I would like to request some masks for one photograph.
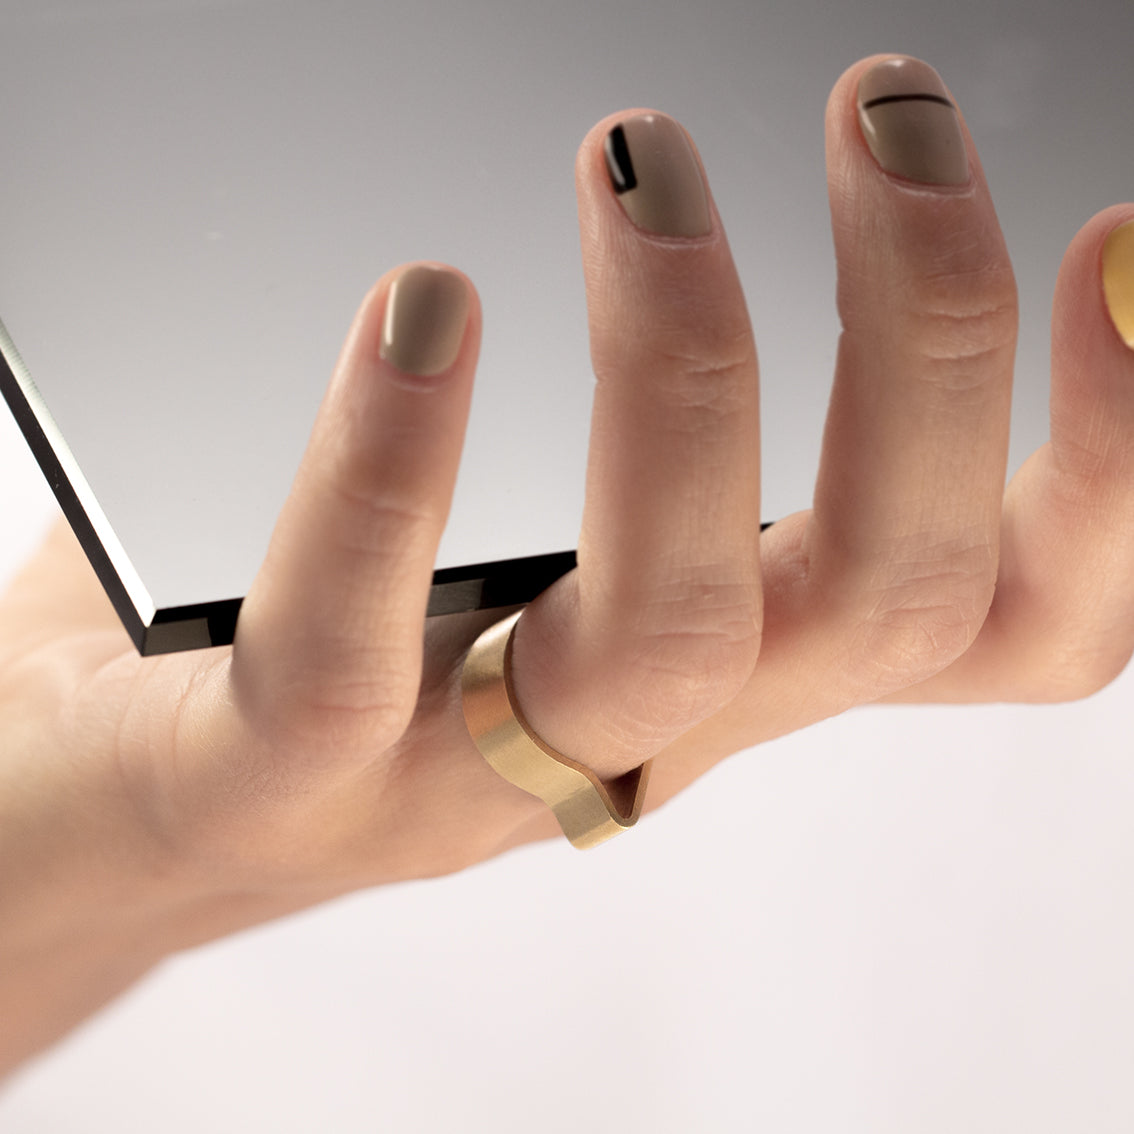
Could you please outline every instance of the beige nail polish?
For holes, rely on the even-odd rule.
[[[657,114],[644,114],[625,119],[611,130],[606,139],[604,152],[609,176],[619,202],[633,223],[649,232],[662,236],[690,237],[708,235],[712,226],[708,198],[697,159],[684,131],[673,119]]]
[[[1134,349],[1134,221],[1129,221],[1115,228],[1108,236],[1103,246],[1102,259],[1102,279],[1105,302],[1112,321],[1118,333],[1128,347]]]
[[[878,63],[860,78],[858,89],[859,120],[869,148],[881,167],[893,175],[924,184],[961,185],[969,180],[968,160],[958,116],[944,84],[935,70],[924,62],[910,58],[896,58]]]
[[[421,265],[405,269],[392,283],[387,297],[380,352],[382,358],[403,372],[420,376],[431,376],[444,371],[455,362],[462,342],[468,318],[469,302],[468,290],[462,278],[450,270]]]

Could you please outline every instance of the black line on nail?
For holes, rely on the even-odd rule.
[[[622,125],[617,125],[609,132],[604,143],[604,152],[608,171],[616,194],[620,195],[637,187],[637,180]]]
[[[862,109],[867,110],[879,105],[903,101],[928,101],[943,105],[955,110],[954,104],[947,97],[928,93],[913,93],[909,94],[895,94],[877,97],[862,104]]]

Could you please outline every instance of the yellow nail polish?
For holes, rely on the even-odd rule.
[[[1102,254],[1102,277],[1105,302],[1110,316],[1117,331],[1128,347],[1134,349],[1134,221],[1129,221],[1115,228],[1106,239]]]

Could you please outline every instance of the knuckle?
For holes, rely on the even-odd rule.
[[[445,521],[427,499],[413,497],[407,493],[396,493],[387,488],[375,488],[356,478],[343,476],[332,479],[329,506],[333,511],[335,531],[340,550],[369,556],[380,555],[387,557],[394,551],[413,545],[419,540],[432,539]]]
[[[400,674],[391,671],[388,658],[371,670],[383,674],[382,681],[360,681],[352,683],[326,680],[303,684],[281,712],[273,730],[273,741],[294,767],[317,770],[369,755],[375,756],[393,746],[408,729],[415,708],[417,683],[409,673]]]
[[[252,680],[246,675],[235,683],[235,708],[257,744],[271,752],[270,763],[282,775],[302,780],[313,775],[328,774],[386,750],[405,733],[416,708],[421,680],[421,651],[404,628],[372,619],[353,624],[349,631],[327,637],[295,659],[279,659],[270,682]]]
[[[869,686],[878,690],[877,696],[896,691],[932,677],[962,655],[973,640],[972,621],[956,604],[918,605],[910,603],[902,607],[893,606],[865,622],[851,652],[853,669],[864,677]]]
[[[987,617],[995,585],[996,558],[994,549],[983,543],[963,543],[930,549],[913,560],[887,564],[887,578],[870,591],[865,612],[856,619],[851,638],[851,671],[860,673],[883,694],[925,680],[958,659],[972,643]]]
[[[360,684],[351,688],[338,684],[325,698],[313,697],[304,707],[303,733],[333,755],[377,755],[394,745],[406,732],[413,714],[414,702],[412,697],[398,696],[395,690]]]
[[[756,366],[755,348],[750,328],[746,322],[739,326],[715,326],[712,334],[686,328],[667,330],[650,329],[648,333],[614,338],[594,354],[593,360],[596,377],[600,384],[615,385],[628,381],[649,383],[651,396],[663,407],[719,419],[738,411],[751,401]]]
[[[680,428],[697,431],[707,423],[715,424],[741,413],[750,400],[753,381],[753,367],[750,359],[691,359],[679,360],[669,357],[657,368],[653,392],[661,404],[678,412]]]
[[[699,377],[731,379],[750,374],[755,356],[755,348],[750,327],[745,324],[732,327],[717,327],[711,335],[700,332],[685,331],[658,334],[639,345],[639,356],[651,370],[689,376],[695,379]]]
[[[678,597],[671,595],[653,603],[628,643],[627,685],[633,692],[626,702],[630,725],[652,734],[682,732],[730,703],[751,677],[759,655],[761,640],[759,601],[748,587],[702,586]]]
[[[927,277],[911,288],[901,308],[905,334],[923,365],[928,378],[950,389],[961,389],[980,384],[985,380],[987,366],[1010,360],[1015,349],[1017,326],[1017,307],[1015,287],[1010,270],[998,269]]]

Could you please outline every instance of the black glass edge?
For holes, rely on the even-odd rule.
[[[15,371],[4,349],[0,349],[0,390],[58,502],[130,637],[140,652],[144,654],[147,629],[145,622],[97,532],[65,470],[64,464],[53,440],[33,406],[30,394]],[[11,341],[0,324],[0,340]]]
[[[575,551],[562,552],[435,570],[426,615],[430,617],[526,604],[576,565]],[[158,610],[151,625],[145,629],[139,652],[148,655],[227,645],[233,642],[242,598]]]
[[[435,570],[427,610],[427,617],[433,617],[527,604],[577,565],[576,551],[570,550],[554,553]],[[140,651],[145,656],[184,650],[229,645],[234,639],[241,598],[158,610],[152,625],[146,628]],[[772,524],[762,523],[761,530],[766,530]]]

